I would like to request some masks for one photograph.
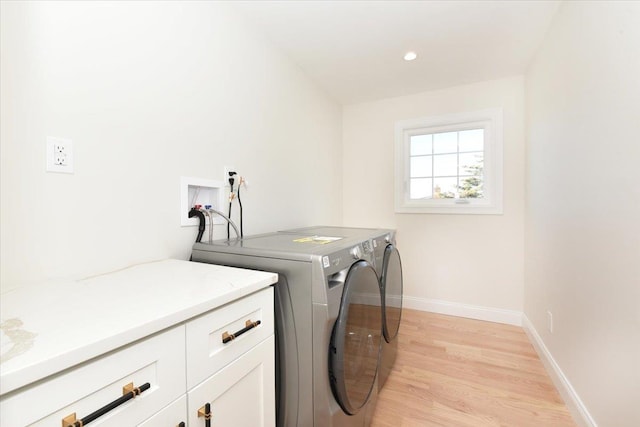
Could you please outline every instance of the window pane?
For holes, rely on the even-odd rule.
[[[477,129],[464,131],[459,132],[459,152],[484,151],[484,129]]]
[[[446,155],[440,155],[434,156],[434,167],[433,165],[434,172],[434,176],[457,176],[458,172],[457,158],[457,154],[448,154]]]
[[[457,191],[457,178],[453,177],[454,178],[434,178],[434,191],[433,198],[454,198]]]
[[[432,198],[432,178],[419,178],[417,179],[410,179],[410,199],[415,199]]]
[[[457,136],[458,132],[448,132],[446,133],[439,133],[433,135],[433,147],[434,153],[453,153],[457,152]]]
[[[475,175],[477,176],[464,177],[460,178],[459,195],[460,198],[483,198],[483,175]]]
[[[416,135],[410,137],[410,156],[423,155],[427,155],[432,154],[432,135],[430,134],[428,135]]]
[[[432,176],[432,156],[421,156],[417,157],[410,157],[410,177],[428,177]]]
[[[459,175],[481,175],[483,171],[483,152],[477,153],[464,153],[459,155]]]

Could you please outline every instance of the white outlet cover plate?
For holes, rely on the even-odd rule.
[[[74,174],[74,167],[73,144],[71,139],[47,136],[46,141],[46,148],[47,152],[46,157],[46,171],[48,172],[65,173]],[[61,165],[55,164],[55,145],[63,145],[66,153],[65,155],[66,159],[66,165]]]

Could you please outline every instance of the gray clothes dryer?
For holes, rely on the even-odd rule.
[[[403,281],[401,260],[399,252],[396,246],[395,231],[390,229],[357,228],[353,227],[319,226],[312,226],[303,228],[281,231],[285,233],[298,233],[321,236],[339,236],[362,240],[363,247],[374,254],[373,263],[379,278],[383,304],[383,338],[378,383],[380,389],[384,386],[396,359],[398,343],[397,337],[401,321],[403,293]]]
[[[378,387],[378,370],[382,341],[382,299],[377,275],[373,266],[373,252],[364,250],[361,240],[346,237],[330,241],[318,241],[305,234],[272,233],[235,240],[206,243],[195,243],[191,260],[275,272],[280,276],[275,286],[277,427],[360,427],[369,425],[377,397]]]
[[[395,243],[395,233],[391,230],[379,230],[383,233],[372,238],[374,261],[380,282],[383,305],[383,335],[381,359],[379,374],[379,389],[383,387],[392,369],[396,359],[398,344],[398,334],[401,321],[403,296],[403,280],[401,258]]]

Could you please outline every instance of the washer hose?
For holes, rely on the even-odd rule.
[[[197,209],[193,208],[189,211],[188,217],[191,218],[197,216],[199,220],[198,234],[196,239],[196,243],[199,243],[205,230],[205,219],[204,214]]]
[[[232,226],[236,234],[236,238],[240,238],[242,236],[241,235],[235,223],[227,216],[223,213],[213,208],[209,208],[208,211],[212,212],[217,214],[223,218],[227,221],[228,225]],[[230,238],[230,237],[226,238],[229,242]]]

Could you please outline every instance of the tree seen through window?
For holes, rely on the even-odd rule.
[[[410,199],[458,199],[483,198],[484,142],[484,129],[471,129],[460,131],[436,133],[410,136]]]

